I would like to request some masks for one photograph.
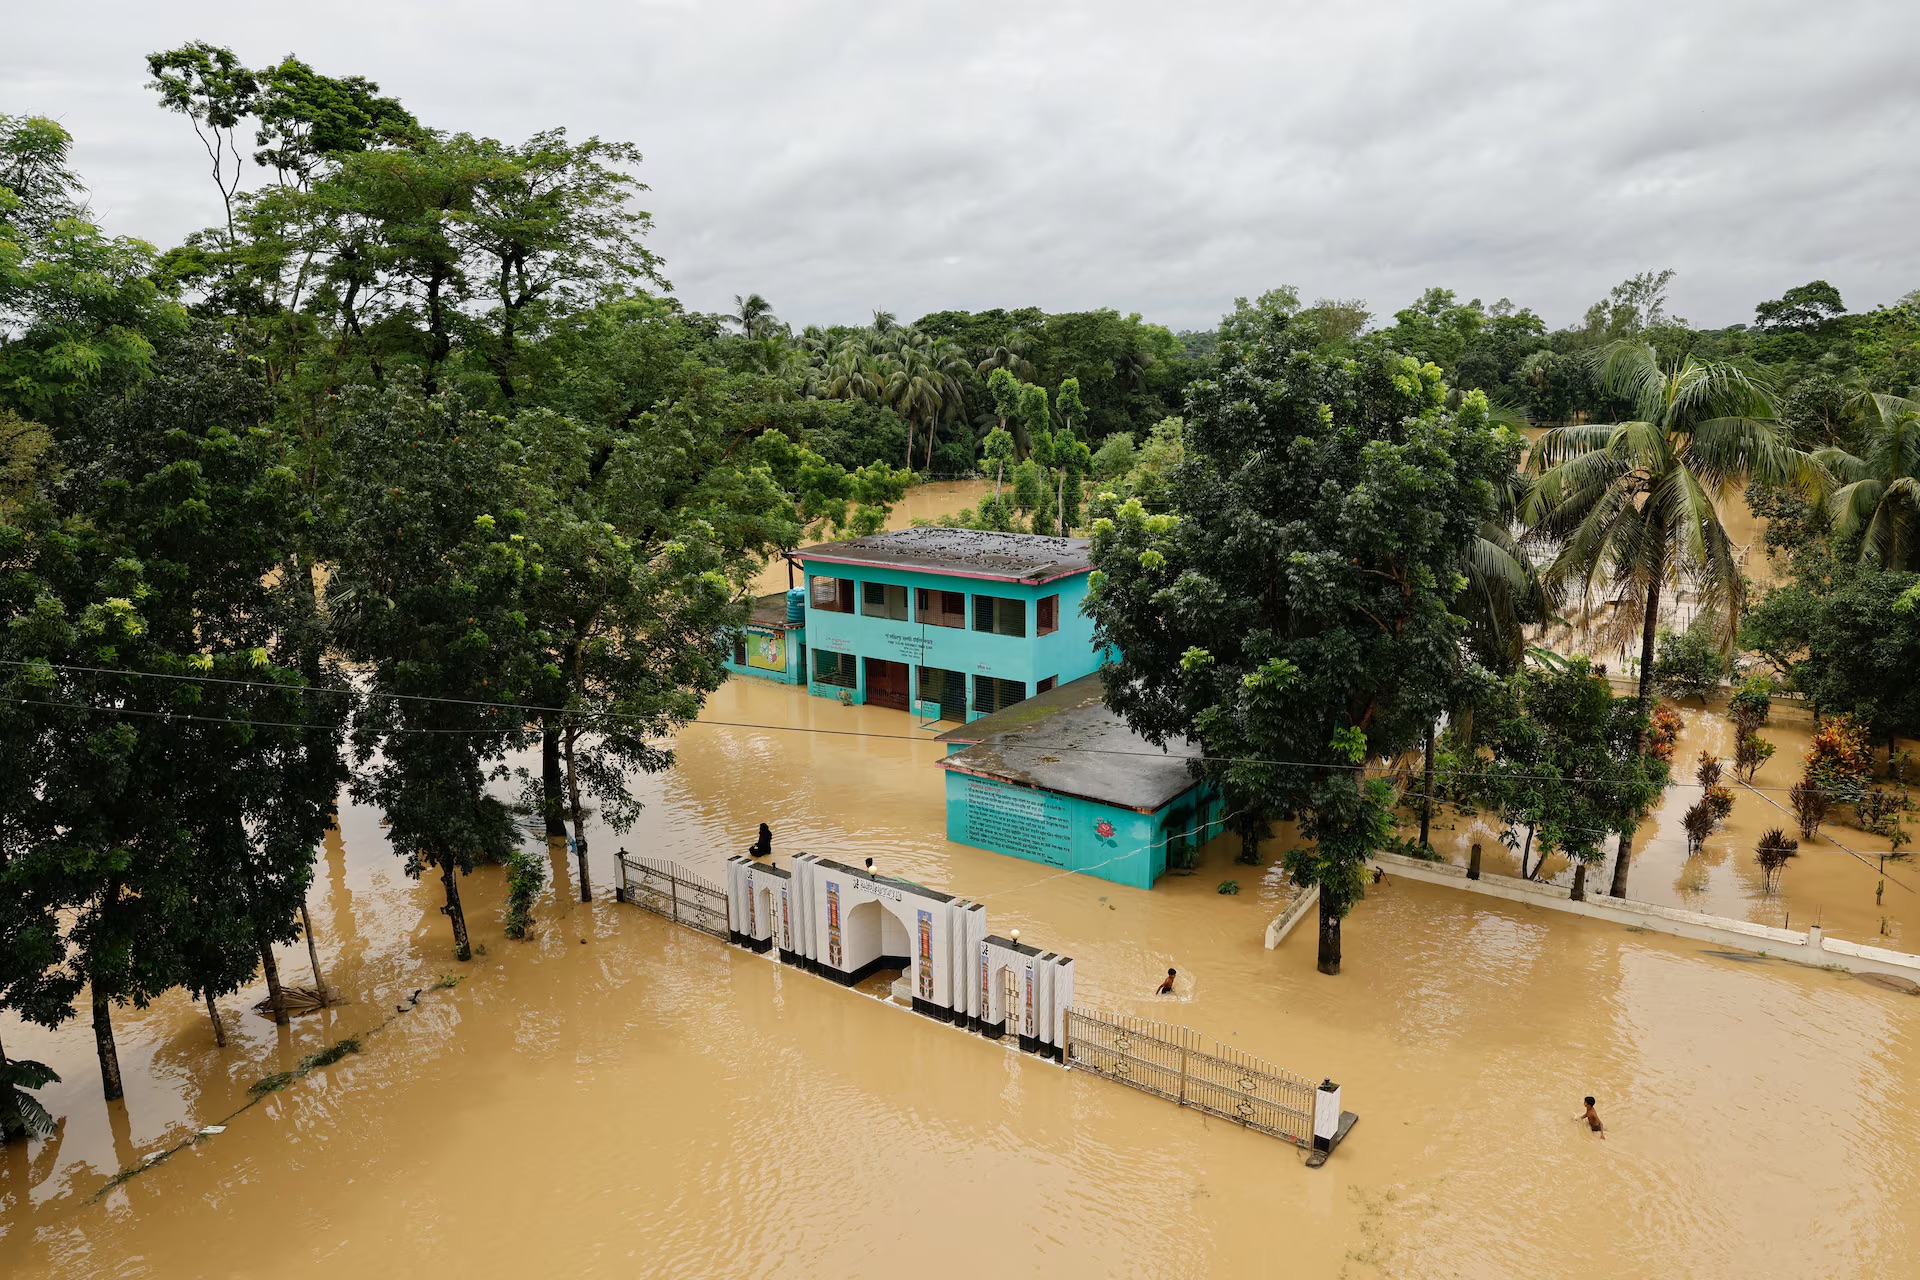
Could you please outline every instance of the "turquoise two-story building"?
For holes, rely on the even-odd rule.
[[[962,722],[995,712],[1096,670],[1102,657],[1093,647],[1092,622],[1081,614],[1091,571],[1088,540],[961,529],[918,527],[803,548],[789,555],[804,571],[804,635],[785,634],[783,657],[804,655],[804,678],[811,694],[857,703],[891,707],[932,719]],[[741,662],[744,673],[771,675]]]

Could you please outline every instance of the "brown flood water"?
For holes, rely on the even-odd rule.
[[[8,1050],[50,1061],[66,1078],[43,1095],[65,1124],[60,1140],[0,1157],[0,1275],[823,1275],[1908,1276],[1920,1254],[1920,1002],[1827,972],[1713,958],[1692,944],[1390,880],[1350,917],[1342,977],[1315,975],[1310,926],[1273,953],[1260,947],[1277,873],[1235,867],[1217,841],[1200,873],[1139,892],[944,842],[937,754],[906,716],[740,679],[681,738],[679,768],[643,784],[650,808],[634,832],[595,839],[596,902],[574,902],[564,853],[531,942],[503,939],[498,869],[478,870],[464,886],[481,958],[453,963],[434,890],[401,877],[375,813],[348,808],[314,891],[324,966],[352,1001],[281,1032],[227,1000],[237,1043],[216,1051],[203,1013],[175,996],[118,1017],[128,1106],[104,1107],[84,1022],[51,1035],[5,1023]],[[879,859],[881,869],[986,900],[994,923],[1077,956],[1082,1001],[1182,1022],[1305,1073],[1337,1077],[1362,1121],[1326,1170],[1307,1171],[1291,1147],[1012,1052],[606,900],[617,844],[713,871],[767,818],[780,848]],[[233,1110],[253,1079],[371,1024],[442,972],[463,978],[365,1039],[363,1049],[234,1118],[228,1129],[86,1204],[109,1175]],[[1581,1094],[1598,1094],[1609,1137],[1597,1142],[1574,1122]],[[1147,995],[1167,964],[1182,971],[1177,999]],[[285,948],[281,965],[301,979],[304,950]],[[735,723],[879,735],[829,736]]]
[[[326,846],[312,901],[326,975],[349,1001],[282,1030],[243,1010],[261,989],[223,1002],[234,1043],[216,1050],[203,1012],[178,995],[117,1017],[128,1104],[104,1106],[85,1022],[51,1034],[0,1018],[8,1052],[49,1061],[65,1078],[40,1095],[63,1122],[58,1139],[0,1152],[0,1276],[779,1275],[1810,1276],[1906,1277],[1920,1268],[1920,1002],[1829,972],[1711,957],[1698,945],[1395,880],[1374,888],[1347,922],[1345,974],[1316,975],[1310,924],[1274,953],[1261,948],[1278,872],[1231,866],[1231,841],[1209,846],[1201,871],[1141,892],[944,842],[938,751],[907,716],[736,679],[681,736],[675,772],[640,783],[649,807],[635,831],[594,835],[595,902],[581,905],[562,849],[530,942],[501,935],[501,872],[481,868],[462,886],[481,957],[454,963],[435,889],[404,878],[375,813],[349,806]],[[1081,1002],[1184,1023],[1306,1074],[1339,1078],[1362,1122],[1325,1170],[1307,1171],[1294,1148],[1010,1051],[611,902],[612,850],[621,845],[714,873],[764,818],[780,849],[879,859],[880,869],[986,901],[994,926],[1076,955]],[[1687,867],[1677,819],[1692,797],[1677,788],[1643,833],[1635,893],[1739,915],[1823,909],[1829,927],[1862,920],[1858,863],[1816,841],[1787,869],[1781,899],[1764,900],[1751,867],[1752,796],[1741,792],[1731,828]],[[230,1120],[227,1128],[88,1203],[110,1176],[233,1112],[256,1079],[354,1033],[363,1049]],[[1758,783],[1787,785],[1807,731],[1776,712],[1777,755]],[[1725,733],[1724,722],[1691,709],[1682,760]],[[912,495],[935,516],[975,500],[977,485]],[[1609,1137],[1598,1142],[1573,1121],[1584,1093],[1598,1094]],[[1147,995],[1168,964],[1182,973],[1176,999]],[[305,950],[281,949],[282,974],[306,982]],[[392,1011],[443,973],[461,982]]]

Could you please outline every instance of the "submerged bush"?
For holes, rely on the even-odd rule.
[[[521,941],[528,936],[532,918],[532,907],[545,885],[546,863],[523,848],[514,852],[508,859],[507,912],[505,923],[506,937]]]
[[[1780,873],[1786,862],[1797,856],[1799,841],[1787,836],[1781,828],[1773,828],[1763,833],[1756,848],[1756,859],[1762,871],[1765,890],[1770,894],[1777,891]]]

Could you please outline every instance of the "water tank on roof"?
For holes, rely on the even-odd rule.
[[[806,588],[792,588],[786,592],[786,619],[789,624],[798,624],[804,621]]]

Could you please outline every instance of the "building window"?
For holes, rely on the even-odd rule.
[[[858,686],[856,660],[852,655],[831,651],[815,650],[814,655],[814,678],[816,683],[852,689]]]
[[[924,624],[954,628],[964,628],[966,624],[965,613],[965,595],[961,592],[916,588],[916,619]]]
[[[1035,691],[1036,695],[1050,691],[1056,687],[1057,681],[1057,676],[1050,676],[1036,683]]]
[[[1007,636],[1026,636],[1025,601],[1011,598],[976,595],[974,599],[974,630]]]
[[[823,612],[852,613],[854,609],[854,582],[849,579],[821,577],[810,578],[810,607]]]
[[[1036,635],[1042,636],[1054,633],[1058,630],[1059,597],[1057,593],[1039,599],[1036,603],[1035,615],[1036,625]]]
[[[974,710],[983,713],[996,712],[1024,700],[1027,695],[1024,682],[981,675],[974,678],[975,690]]]
[[[917,668],[918,697],[923,701],[938,703],[940,720],[964,722],[966,717],[967,687],[965,674],[957,671],[922,666]]]
[[[862,612],[864,616],[885,618],[904,621],[908,620],[907,587],[873,582],[864,582],[862,586]]]

